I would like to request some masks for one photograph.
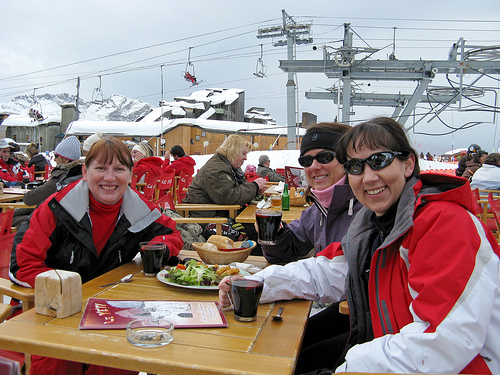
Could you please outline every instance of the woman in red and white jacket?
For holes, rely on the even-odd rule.
[[[474,213],[473,200],[469,183],[463,178],[441,175],[419,175],[418,156],[411,147],[401,126],[390,118],[377,118],[356,126],[339,141],[337,155],[349,176],[349,182],[355,195],[365,207],[358,212],[341,244],[332,244],[316,257],[282,266],[271,266],[260,272],[266,283],[261,302],[298,298],[329,302],[347,299],[350,312],[351,332],[344,359],[330,358],[330,370],[322,370],[323,363],[318,363],[318,373],[346,372],[445,373],[500,374],[500,272],[499,247],[491,231],[478,220]],[[219,293],[221,304],[227,306],[227,283],[223,282]],[[321,353],[327,360],[329,353]]]

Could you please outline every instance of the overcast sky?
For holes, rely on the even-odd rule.
[[[286,47],[273,47],[271,39],[257,39],[257,28],[265,26],[281,25],[282,8],[299,23],[312,22],[314,44],[297,46],[297,59],[322,59],[324,46],[339,48],[343,35],[343,23],[350,23],[354,33],[354,47],[383,48],[372,59],[387,59],[392,52],[393,33],[396,26],[395,56],[400,60],[446,60],[452,45],[462,36],[468,45],[491,46],[500,44],[500,0],[467,1],[463,0],[380,1],[316,1],[207,0],[193,1],[147,0],[84,0],[0,0],[3,18],[0,33],[0,102],[7,102],[16,96],[49,93],[77,93],[77,77],[80,77],[80,97],[90,101],[99,86],[105,98],[117,94],[148,102],[156,107],[162,96],[167,102],[178,96],[186,96],[194,90],[206,88],[238,88],[246,91],[246,109],[255,106],[265,107],[281,126],[286,126],[286,74],[278,68],[279,60],[286,60]],[[439,153],[477,143],[490,152],[496,149],[500,135],[492,112],[460,112],[456,110],[444,113],[430,124],[425,120],[417,124],[410,134],[417,151]],[[305,99],[304,91],[323,91],[339,82],[322,74],[302,73],[297,76],[299,114],[310,112],[317,115],[319,121],[332,121],[339,112],[334,102]],[[378,92],[411,94],[415,88],[414,82],[368,82],[356,82],[356,92]],[[378,107],[354,107],[353,123],[378,115],[390,115],[393,109]],[[498,92],[499,82],[498,75],[478,81],[478,85]],[[443,134],[472,121],[485,122],[477,126],[446,135],[425,135],[417,133]],[[186,68],[202,82],[194,88],[182,78]],[[496,106],[493,91],[489,91],[477,101],[492,107]],[[263,50],[261,62],[267,69],[265,78],[259,78],[253,75],[260,68],[261,44]],[[442,74],[431,85],[450,86]],[[421,106],[415,112],[424,114],[431,108]],[[462,102],[463,108],[471,108],[472,102]],[[188,49],[192,46],[190,60],[192,64],[188,65]],[[464,77],[468,83],[477,77]],[[447,77],[457,82],[459,77]],[[405,125],[412,126],[412,119]]]

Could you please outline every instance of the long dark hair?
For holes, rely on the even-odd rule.
[[[343,165],[348,159],[347,150],[352,149],[355,151],[364,146],[371,149],[383,148],[392,151],[397,151],[405,154],[396,156],[401,160],[407,160],[410,154],[413,154],[415,158],[415,164],[413,172],[411,176],[419,176],[420,170],[418,162],[419,158],[416,152],[411,146],[404,129],[399,123],[392,119],[387,117],[378,117],[359,124],[355,126],[339,140],[337,147],[337,158]]]

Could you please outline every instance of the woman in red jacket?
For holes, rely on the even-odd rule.
[[[133,147],[131,154],[134,162],[134,166],[132,172],[132,174],[137,176],[138,179],[137,182],[144,182],[146,173],[152,174],[159,177],[161,168],[163,161],[161,158],[153,156],[154,154],[153,150],[150,145],[146,142],[141,142]]]
[[[10,266],[11,278],[15,283],[28,287],[34,287],[36,275],[51,269],[61,269],[79,273],[84,283],[132,260],[139,253],[139,243],[143,241],[158,241],[166,244],[167,248],[166,260],[171,256],[177,255],[182,247],[183,242],[179,232],[175,229],[176,223],[168,217],[160,213],[156,206],[130,187],[133,162],[127,147],[121,140],[105,138],[95,143],[88,153],[82,170],[84,178],[73,183],[46,199],[21,226],[15,237]],[[31,374],[57,374],[94,375],[99,374],[122,375],[137,374],[137,372],[108,368],[58,359],[36,356],[32,356]]]

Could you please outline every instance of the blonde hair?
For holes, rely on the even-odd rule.
[[[250,152],[252,144],[241,136],[233,134],[228,136],[222,144],[222,145],[217,148],[216,152],[221,155],[227,158],[232,164],[236,158],[238,154],[243,148],[243,147],[247,147]]]

